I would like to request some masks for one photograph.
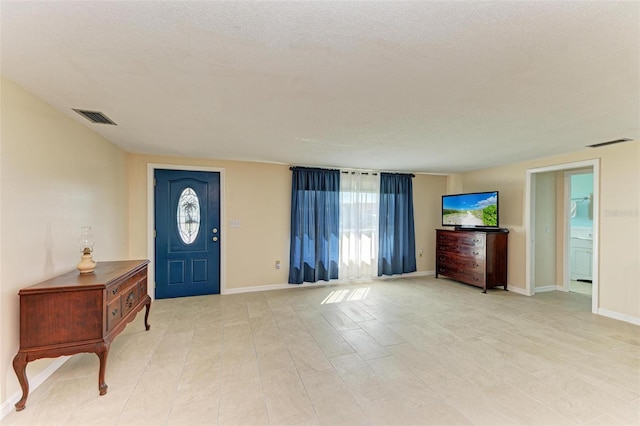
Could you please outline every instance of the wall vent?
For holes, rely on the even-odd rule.
[[[84,110],[78,109],[73,109],[73,110],[93,123],[113,125],[118,125],[114,122],[101,112]]]
[[[586,147],[591,148],[596,148],[609,145],[625,142],[630,141],[632,141],[632,139],[626,138],[620,138],[622,139],[617,139],[615,140],[597,143],[591,145],[587,145]]]

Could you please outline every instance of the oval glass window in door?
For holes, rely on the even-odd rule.
[[[200,226],[200,205],[198,197],[194,190],[189,186],[182,191],[178,201],[177,212],[177,222],[178,232],[183,242],[188,245],[193,243],[197,237]]]

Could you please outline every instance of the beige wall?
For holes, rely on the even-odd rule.
[[[467,192],[496,189],[500,191],[500,226],[509,228],[509,286],[525,289],[525,208],[526,174],[528,169],[599,158],[600,162],[600,180],[594,184],[600,185],[600,206],[599,291],[600,309],[636,319],[640,318],[640,287],[637,283],[640,272],[640,181],[640,142],[636,141],[595,149],[585,149],[579,152],[460,174],[454,177],[456,182],[462,182],[459,188]]]
[[[97,261],[127,258],[127,208],[126,153],[84,127],[23,90],[13,83],[3,78],[1,82],[1,127],[0,138],[2,145],[0,198],[1,202],[0,223],[0,331],[1,338],[0,359],[0,401],[4,402],[20,389],[11,365],[19,346],[19,289],[74,268],[81,255],[77,245],[82,225],[92,225],[96,242],[94,256]],[[52,360],[41,360],[29,364],[27,373],[31,378],[48,365]]]
[[[223,169],[224,180],[222,213],[225,223],[221,223],[220,237],[223,241],[225,278],[224,289],[229,290],[242,288],[286,283],[288,279],[291,173],[288,166],[282,165],[245,162],[136,155],[130,155],[128,160],[130,240],[129,244],[131,256],[151,258],[152,254],[147,252],[148,237],[147,206],[147,164],[161,164],[208,167]],[[240,228],[230,228],[228,222],[233,219],[240,221]],[[282,266],[278,271],[275,267],[275,260],[280,260]]]
[[[425,175],[417,174],[413,181],[414,207],[414,213],[416,240],[416,252],[417,268],[418,272],[435,272],[435,250],[436,240],[435,229],[441,228],[441,196],[446,193],[447,187],[447,176]],[[424,250],[422,256],[420,256],[420,250]]]
[[[222,210],[225,223],[221,224],[221,238],[224,238],[224,289],[228,291],[245,288],[287,284],[288,279],[290,219],[291,173],[289,166],[248,162],[165,157],[142,155],[130,155],[128,161],[130,232],[130,256],[150,258],[152,254],[147,252],[148,237],[147,208],[147,164],[160,164],[208,167],[223,169],[225,185]],[[434,270],[434,253],[435,237],[433,229],[439,225],[439,198],[446,188],[446,176],[417,175],[414,179],[414,211],[416,222],[417,267],[419,271]],[[230,228],[228,222],[233,219],[240,221],[240,228]],[[281,260],[281,269],[275,269],[275,260]],[[423,249],[423,256],[419,255],[419,249]]]

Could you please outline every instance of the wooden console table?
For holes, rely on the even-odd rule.
[[[106,394],[105,371],[110,344],[145,305],[145,328],[149,330],[148,318],[151,300],[147,292],[147,260],[99,262],[93,273],[81,274],[76,270],[20,290],[20,348],[12,363],[23,392],[22,398],[15,405],[17,411],[24,410],[29,391],[26,367],[28,362],[42,358],[51,358],[85,352],[96,353],[100,360],[98,387],[100,395]]]

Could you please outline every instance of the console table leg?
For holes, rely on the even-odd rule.
[[[98,386],[100,395],[104,395],[107,393],[108,387],[105,381],[105,376],[106,366],[109,349],[109,345],[104,345],[96,354],[99,358],[100,362],[99,371],[99,379]]]
[[[13,360],[13,367],[16,374],[23,393],[22,397],[15,405],[16,411],[20,411],[25,408],[26,402],[29,392],[29,386],[28,379],[26,373],[27,355],[23,353],[18,353]]]
[[[147,296],[147,301],[146,305],[145,318],[144,316],[145,329],[148,331],[150,328],[150,326],[148,322],[148,318],[151,304],[151,300],[149,296]]]

